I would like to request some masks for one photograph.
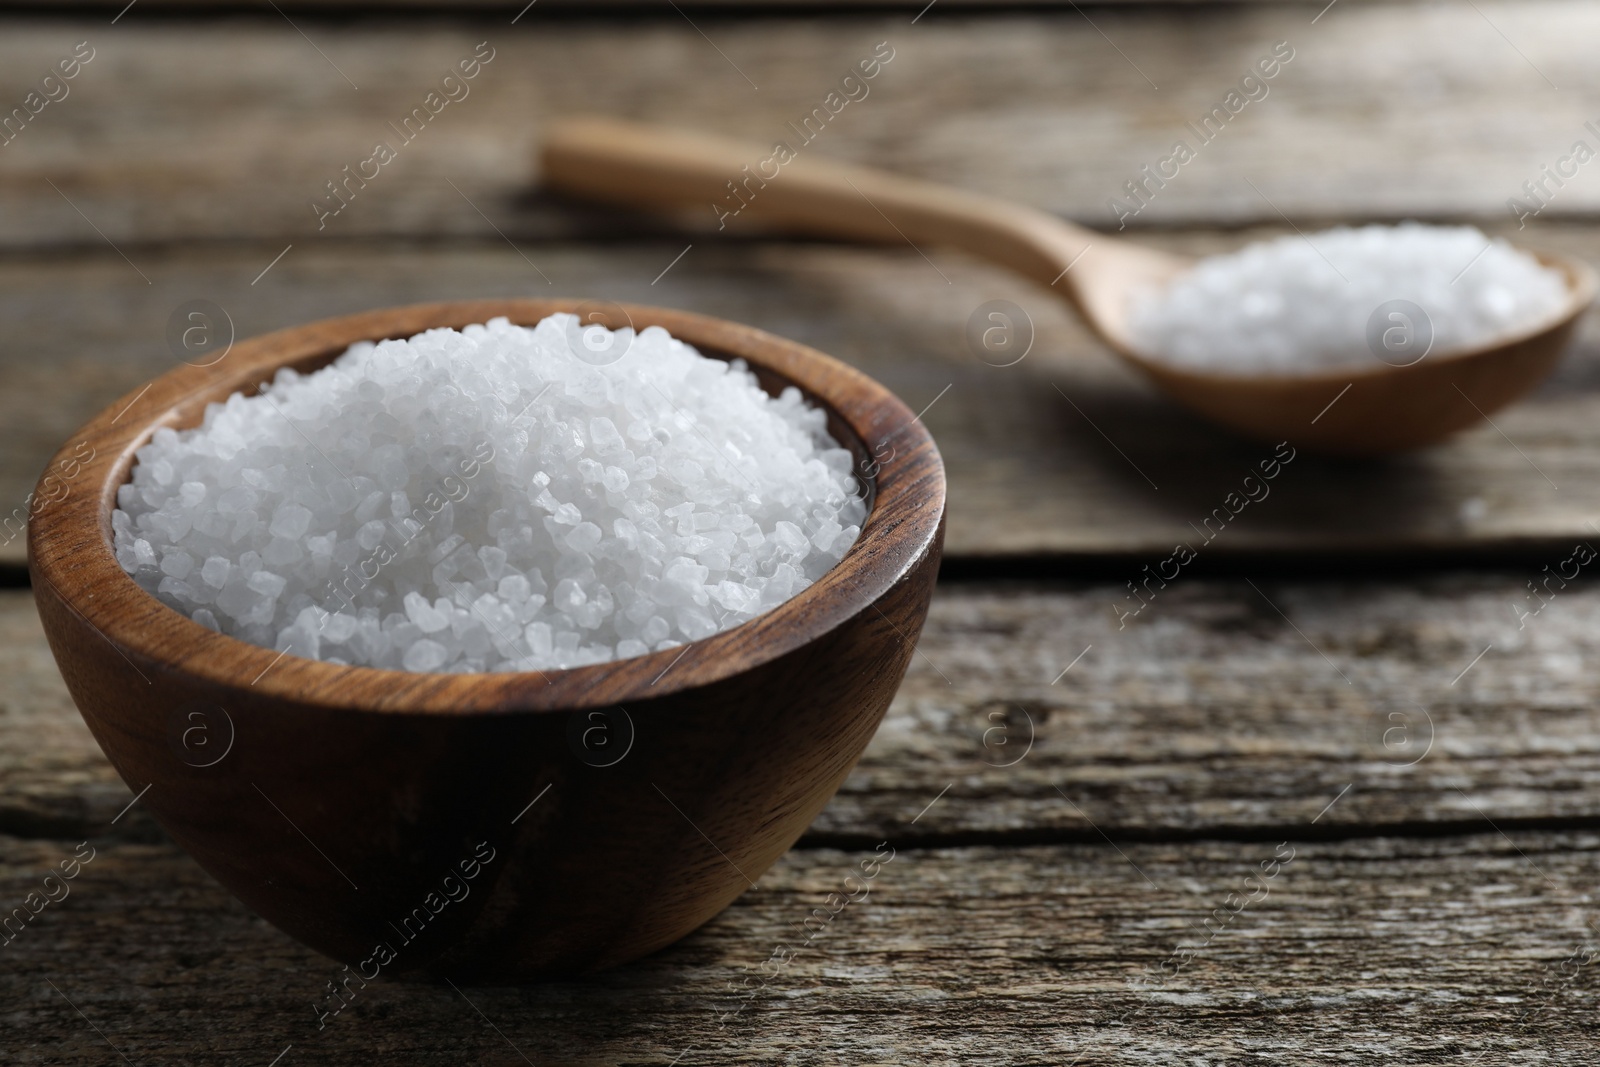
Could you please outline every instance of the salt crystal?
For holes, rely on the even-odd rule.
[[[328,662],[420,671],[545,670],[665,651],[755,618],[820,578],[853,544],[866,517],[848,453],[826,434],[826,419],[793,389],[768,397],[746,366],[708,359],[656,328],[632,336],[620,361],[597,367],[573,357],[566,336],[575,318],[558,314],[529,329],[499,319],[460,330],[430,330],[407,341],[362,342],[314,374],[281,371],[258,395],[209,406],[198,430],[159,430],[141,450],[112,520],[117,560],[151,594],[218,632]],[[1515,287],[1484,296],[1485,307],[1500,315]]]
[[[1395,226],[1339,227],[1308,236],[1287,236],[1252,244],[1232,253],[1205,258],[1160,290],[1136,293],[1130,303],[1129,327],[1137,350],[1162,362],[1205,371],[1274,374],[1293,374],[1348,367],[1402,365],[1501,340],[1554,322],[1570,303],[1564,277],[1501,239],[1492,240],[1472,226],[1444,227],[1408,222]],[[1373,337],[1394,339],[1374,345]]]
[[[245,583],[248,589],[271,598],[277,598],[284,590],[286,586],[286,578],[266,570],[260,570],[249,576]]]
[[[534,658],[539,661],[547,661],[552,654],[554,646],[552,628],[548,622],[535,622],[529,624],[525,629],[525,639]]]
[[[369,551],[376,548],[382,541],[387,529],[385,523],[381,520],[374,519],[364,523],[356,530],[354,539],[359,548]]]
[[[328,616],[323,624],[322,635],[325,640],[334,643],[345,643],[355,636],[359,629],[359,623],[357,619],[347,614],[341,613],[336,613]]]
[[[275,511],[268,531],[275,537],[291,540],[295,540],[304,537],[310,527],[312,512],[306,507],[296,504],[285,504]]]
[[[424,633],[433,634],[445,629],[449,626],[449,617],[438,611],[422,594],[414,591],[406,594],[403,601],[407,617]]]
[[[436,671],[447,663],[447,652],[444,646],[437,642],[429,639],[419,639],[407,647],[402,657],[402,665],[406,670],[422,672]]]
[[[603,535],[599,526],[590,522],[581,522],[563,539],[565,544],[575,552],[587,553],[601,542]]]

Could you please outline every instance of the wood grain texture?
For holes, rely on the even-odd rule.
[[[1600,28],[1600,13],[1581,0],[1503,1],[1478,5],[1340,4],[1312,25],[1315,4],[1107,9],[1091,23],[1073,8],[1000,17],[933,12],[912,26],[912,12],[783,19],[703,15],[693,25],[667,7],[647,18],[542,21],[537,7],[513,27],[507,15],[432,24],[310,20],[305,37],[271,11],[203,25],[96,19],[13,21],[0,38],[6,102],[14,100],[80,39],[100,50],[62,103],[48,106],[0,156],[0,247],[100,243],[89,221],[122,246],[194,237],[326,242],[359,236],[418,234],[539,237],[626,230],[635,224],[534,197],[534,149],[546,120],[583,111],[692,126],[765,143],[786,136],[880,40],[896,50],[864,101],[848,105],[806,149],[1003,197],[1099,226],[1118,225],[1107,203],[1146,164],[1153,166],[1210,109],[1281,39],[1296,56],[1135,218],[1135,225],[1210,224],[1371,216],[1507,217],[1506,201],[1583,137],[1600,76],[1585,45]],[[309,204],[344,167],[364,160],[454,64],[485,39],[498,51],[463,102],[451,104],[321,233]],[[1545,217],[1592,218],[1600,202],[1600,183],[1578,179],[1555,192]]]
[[[1585,826],[1600,813],[1593,640],[1600,600],[1592,584],[1569,585],[1519,631],[1516,609],[1532,611],[1538,602],[1517,578],[1488,576],[1305,584],[1177,579],[1120,630],[1115,614],[1135,603],[1122,587],[1090,586],[1048,591],[1021,585],[940,595],[906,683],[868,755],[810,833],[814,840],[863,841],[947,786],[948,793],[916,827],[934,842],[1226,836],[1266,837],[1315,818],[1336,794],[1349,791],[1307,831],[1332,836],[1457,832],[1489,814],[1502,827],[1562,820]]]
[[[94,412],[176,365],[163,334],[170,316],[188,300],[211,299],[229,312],[239,338],[324,317],[416,300],[558,293],[683,307],[754,325],[832,354],[884,383],[924,418],[945,459],[952,502],[947,550],[957,557],[1166,558],[1274,450],[1234,440],[1173,406],[1111,358],[1051,294],[990,266],[934,251],[937,270],[915,252],[772,243],[721,246],[685,240],[580,246],[522,243],[518,252],[499,242],[296,247],[252,285],[283,246],[185,247],[136,254],[152,286],[109,251],[0,261],[0,520],[20,509],[50,455]],[[1437,449],[1381,462],[1353,463],[1299,457],[1273,482],[1271,498],[1247,510],[1204,550],[1204,561],[1259,552],[1434,555],[1517,552],[1527,560],[1560,551],[1600,513],[1600,360],[1592,319],[1583,321],[1576,344],[1551,380],[1494,421]],[[1033,349],[1014,367],[969,346],[967,328],[975,312],[990,300],[1009,300],[1024,310],[1035,330]],[[1526,233],[1528,243],[1600,263],[1600,229],[1539,226]],[[1287,230],[1144,235],[1174,252],[1200,255]],[[24,544],[15,521],[0,536],[0,560],[20,564]]]
[[[1489,815],[1501,826],[1586,825],[1600,815],[1600,696],[1596,690],[1592,633],[1600,622],[1600,588],[1575,583],[1518,631],[1515,607],[1532,610],[1522,577],[1504,576],[1311,585],[1180,579],[1119,632],[1112,610],[1126,590],[1102,584],[1043,589],[953,586],[939,592],[905,682],[862,760],[807,834],[809,842],[871,844],[892,831],[898,840],[938,842],[1126,839],[1221,836],[1262,838],[1309,821],[1346,785],[1349,792],[1307,832],[1339,836],[1456,832]],[[0,829],[16,835],[64,835],[102,828],[129,798],[71,708],[24,593],[0,595],[6,662],[0,776],[7,785]],[[151,833],[137,805],[118,828],[144,841]],[[948,789],[912,827],[901,826]]]
[[[82,1065],[122,1062],[107,1042],[133,1063],[252,1064],[334,1064],[375,1060],[416,1064],[870,1064],[1293,1065],[1369,1067],[1396,1062],[1582,1064],[1592,1056],[1597,981],[1594,884],[1600,873],[1600,842],[1591,834],[1485,834],[1437,841],[1304,842],[1140,844],[898,851],[848,906],[829,901],[874,851],[796,850],[714,922],[666,952],[583,982],[517,988],[352,981],[347,1006],[317,1029],[339,967],[284,938],[248,913],[171,845],[90,842],[97,850],[60,903],[47,906],[7,947],[1,978],[10,1062]],[[4,840],[0,900],[18,905],[79,842]],[[1248,882],[1251,874],[1294,850],[1272,878]],[[1139,987],[1134,980],[1166,962],[1170,977]]]

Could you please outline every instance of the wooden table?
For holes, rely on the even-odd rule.
[[[171,365],[166,321],[186,300],[214,300],[242,336],[335,313],[426,299],[540,293],[670,304],[746,321],[823,348],[869,371],[925,412],[950,470],[949,561],[910,675],[866,758],[800,844],[725,914],[657,957],[581,982],[514,988],[374,984],[320,1030],[313,1007],[338,969],[254,918],[173,846],[105,762],[71,705],[41,636],[13,538],[0,566],[0,906],[19,907],[76,848],[95,859],[3,949],[0,1060],[20,1063],[1197,1064],[1593,1063],[1600,946],[1600,720],[1593,666],[1600,588],[1581,575],[1534,615],[1527,584],[1560,565],[1600,518],[1600,359],[1593,325],[1538,394],[1443,448],[1375,464],[1301,458],[1136,617],[1125,584],[1166,555],[1267,450],[1217,435],[1132,380],[1044,291],[939,249],[833,247],[690,220],[643,219],[559,201],[539,191],[532,150],[550,117],[592,110],[771,140],[882,40],[896,57],[809,149],[999,193],[1114,229],[1106,201],[1279,40],[1296,49],[1284,72],[1129,227],[1140,240],[1195,252],[1344,220],[1406,217],[1458,221],[1600,262],[1600,180],[1581,172],[1520,232],[1505,202],[1583,137],[1600,76],[1591,55],[1600,14],[1584,3],[1332,6],[1114,7],[995,13],[949,8],[744,15],[701,7],[607,17],[541,6],[460,16],[248,11],[202,19],[148,9],[6,16],[0,37],[0,105],[86,40],[95,57],[0,155],[0,502],[20,508],[41,464],[81,421]],[[309,202],[481,40],[496,54],[474,85],[319,233]],[[966,346],[967,318],[993,298],[1021,305],[1037,331],[1027,359],[998,368]],[[867,897],[807,932],[811,911],[881,842],[896,850]],[[797,951],[775,975],[757,969],[781,946]]]

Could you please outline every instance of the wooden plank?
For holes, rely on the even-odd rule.
[[[1584,137],[1600,75],[1588,54],[1600,13],[1580,0],[1527,5],[1498,1],[1471,6],[1340,4],[1315,21],[1314,4],[1104,9],[1091,22],[1075,9],[1005,17],[935,12],[913,25],[910,11],[806,18],[743,18],[713,13],[596,20],[481,15],[445,24],[310,20],[302,33],[272,13],[214,23],[144,23],[138,9],[120,20],[11,20],[0,38],[6,108],[81,39],[98,50],[60,103],[48,105],[0,155],[0,247],[29,247],[110,240],[122,245],[196,237],[328,242],[357,236],[439,234],[549,238],[633,226],[530,195],[539,130],[547,118],[587,111],[693,126],[769,144],[820,104],[847,70],[887,40],[895,59],[805,148],[1020,200],[1098,225],[1116,225],[1109,198],[1184,138],[1199,152],[1134,220],[1139,226],[1374,216],[1509,218],[1505,202]],[[344,167],[364,160],[456,62],[487,39],[496,56],[459,103],[447,106],[320,234],[310,203]],[[1296,55],[1210,144],[1189,132],[1279,40]],[[1592,218],[1600,204],[1600,184],[1578,178],[1556,189],[1545,217]]]
[[[1384,462],[1355,463],[1296,458],[1272,484],[1271,497],[1250,507],[1203,548],[1202,524],[1273,449],[1232,439],[1185,414],[1110,359],[1052,294],[983,264],[935,252],[932,265],[915,252],[772,243],[707,244],[682,239],[598,244],[473,242],[298,245],[262,275],[284,246],[184,246],[136,251],[137,271],[112,252],[0,258],[0,518],[18,516],[0,536],[0,563],[21,563],[23,503],[48,459],[89,416],[175,364],[164,334],[169,319],[185,302],[204,298],[224,307],[240,337],[327,316],[422,300],[557,293],[682,307],[753,324],[818,347],[868,371],[924,413],[945,457],[951,489],[947,554],[955,559],[1120,558],[1132,574],[1167,557],[1180,541],[1202,548],[1200,565],[1266,553],[1440,556],[1515,552],[1541,560],[1594,533],[1589,523],[1600,515],[1600,383],[1595,326],[1587,324],[1563,368],[1536,395],[1443,447]],[[1007,299],[1023,308],[1037,330],[1033,351],[1009,368],[968,346],[966,325],[984,303]],[[1542,226],[1529,231],[1532,242],[1600,261],[1600,228]],[[1199,231],[1158,235],[1151,243],[1201,254],[1281,230],[1236,234]]]
[[[115,1062],[280,1063],[709,1064],[789,1063],[1142,1064],[1284,1063],[1368,1067],[1396,1062],[1585,1063],[1593,1048],[1596,936],[1591,888],[1600,871],[1595,835],[1489,834],[1435,841],[1289,842],[1081,845],[1010,849],[900,850],[853,901],[825,922],[829,898],[873,851],[795,850],[722,915],[678,945],[630,966],[581,981],[513,988],[351,980],[345,1008],[317,1024],[340,969],[257,920],[170,845],[91,842],[96,851],[60,903],[49,905],[9,944],[1,978],[11,1062],[80,1065]],[[19,906],[78,841],[4,841],[0,899]]]
[[[1518,629],[1518,610],[1535,610],[1522,576],[1452,576],[1422,580],[1309,583],[1178,578],[1121,627],[1117,615],[1138,603],[1110,585],[945,587],[937,598],[906,681],[864,760],[809,832],[814,842],[862,843],[948,790],[914,830],[935,842],[1071,840],[1224,836],[1270,837],[1296,825],[1325,836],[1458,832],[1490,817],[1500,826],[1585,823],[1599,813],[1600,749],[1595,682],[1587,671],[1600,589],[1552,583],[1552,602]]]
[[[1114,612],[1125,590],[1104,583],[1047,590],[1005,586],[941,586],[909,675],[860,765],[808,833],[811,843],[869,844],[891,833],[905,842],[1038,841],[1230,836],[1262,839],[1317,820],[1303,832],[1334,836],[1458,832],[1492,818],[1500,827],[1586,825],[1600,815],[1600,700],[1589,662],[1600,587],[1575,583],[1519,629],[1514,605],[1532,611],[1521,576],[1453,577],[1404,583],[1297,584],[1179,579],[1120,630]],[[0,593],[0,773],[0,833],[61,836],[104,828],[131,795],[106,764],[67,698],[25,592]],[[152,832],[137,808],[118,826],[144,840]]]
[[[133,796],[104,758],[72,702],[48,648],[30,594],[17,591],[0,592],[0,701],[0,730],[4,730],[0,759],[0,826],[5,833],[30,837],[69,836],[106,828]],[[120,832],[148,839],[161,834],[145,813],[135,810],[116,822]]]

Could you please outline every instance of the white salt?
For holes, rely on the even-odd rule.
[[[1380,365],[1397,366],[1510,337],[1553,322],[1568,306],[1567,286],[1561,274],[1501,240],[1491,240],[1474,226],[1444,227],[1408,222],[1395,226],[1341,227],[1303,237],[1296,234],[1249,245],[1234,253],[1204,258],[1161,290],[1133,296],[1129,326],[1137,349],[1166,363],[1206,371],[1279,374]]]
[[[197,430],[160,429],[142,449],[112,519],[117,559],[144,589],[208,627],[257,644],[332,662],[418,671],[474,672],[565,668],[669,649],[742,623],[796,595],[836,564],[858,537],[865,513],[848,452],[827,434],[825,416],[792,388],[768,397],[744,363],[708,359],[659,328],[618,332],[621,360],[598,367],[572,356],[568,339],[575,317],[556,314],[530,330],[504,320],[352,347],[329,366],[307,376],[285,369],[257,396],[210,405]]]

